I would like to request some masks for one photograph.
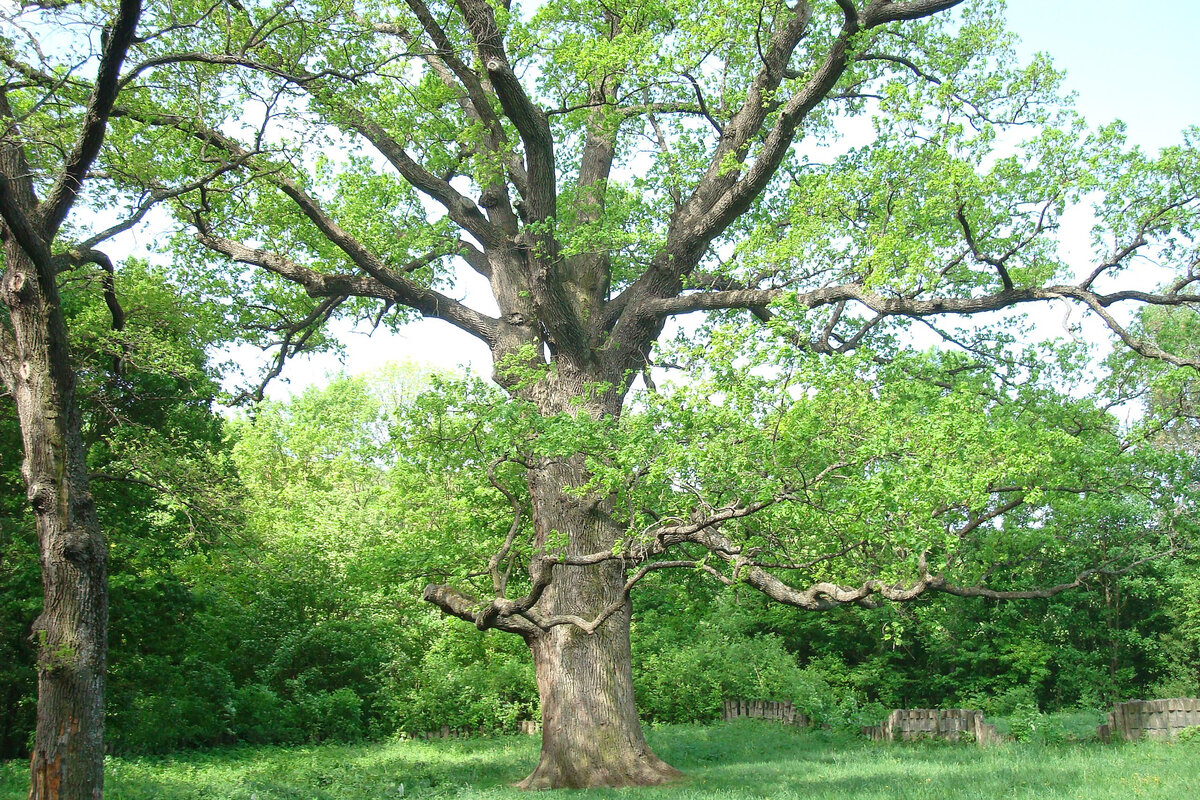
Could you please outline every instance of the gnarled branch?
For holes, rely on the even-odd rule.
[[[426,316],[442,319],[490,344],[493,339],[498,321],[480,313],[441,293],[421,286],[388,270],[377,270],[387,278],[371,273],[364,275],[324,273],[299,264],[271,251],[248,247],[240,243],[208,233],[202,229],[194,236],[199,243],[236,261],[261,267],[301,286],[311,297],[330,297],[344,295],[380,298],[413,308]]]

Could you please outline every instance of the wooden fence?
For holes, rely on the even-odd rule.
[[[1001,741],[994,725],[983,723],[983,711],[966,709],[896,709],[880,725],[863,727],[862,731],[876,741],[890,741],[898,739],[937,738],[953,741],[973,741],[981,745]]]
[[[1098,726],[1098,733],[1101,740],[1106,742],[1116,738],[1127,741],[1135,741],[1144,737],[1154,739],[1170,739],[1182,729],[1200,725],[1200,698],[1174,698],[1147,701],[1135,700],[1116,704],[1108,716],[1108,723]]]
[[[725,700],[723,704],[722,720],[727,721],[739,718],[753,718],[775,720],[785,724],[806,727],[811,724],[809,718],[804,714],[795,709],[792,702],[753,700]]]

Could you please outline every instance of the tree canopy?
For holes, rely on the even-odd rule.
[[[25,234],[22,214],[5,212],[6,229],[37,264],[72,263],[162,206],[173,214],[173,279],[208,297],[247,338],[276,348],[270,379],[294,353],[327,344],[322,325],[341,314],[395,327],[418,315],[440,319],[487,343],[499,389],[476,386],[429,396],[417,431],[440,444],[414,449],[431,473],[462,475],[480,509],[444,520],[430,551],[445,565],[423,596],[452,616],[523,637],[534,656],[545,732],[542,758],[527,787],[651,784],[677,775],[644,746],[634,705],[629,646],[630,589],[661,569],[689,569],[805,610],[912,600],[931,592],[996,599],[1042,599],[1178,548],[1192,510],[1179,452],[1148,447],[1142,429],[1121,429],[1079,376],[1086,358],[1066,343],[1027,348],[989,314],[1059,301],[1084,309],[1126,350],[1153,362],[1158,399],[1200,364],[1187,338],[1197,310],[1198,131],[1155,156],[1126,145],[1120,124],[1092,129],[1068,108],[1048,57],[1018,63],[998,3],[951,0],[788,2],[539,3],[313,0],[309,2],[146,2],[123,64],[113,61],[106,3],[39,5],[9,17],[2,49],[9,139],[28,152],[27,184],[57,202],[64,184],[56,171],[76,129],[110,128],[103,145],[83,137],[96,161],[81,196],[117,217],[98,234],[61,230],[52,243]],[[1054,237],[1064,212],[1082,203],[1094,212],[1092,260],[1068,265]],[[907,330],[927,325],[949,346],[921,354]],[[670,319],[702,314],[673,345],[660,340]],[[1055,565],[1027,586],[1016,580],[1030,561]],[[687,377],[657,389],[655,367],[678,369]],[[1137,361],[1113,375],[1146,386]],[[70,47],[41,48],[52,27]]]

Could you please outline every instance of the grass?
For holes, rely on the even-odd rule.
[[[679,726],[648,731],[652,747],[666,760],[688,773],[682,785],[638,790],[593,790],[571,797],[652,800],[719,800],[725,798],[764,798],[793,800],[967,800],[1188,799],[1200,797],[1200,742],[1115,745],[1006,744],[986,748],[928,742],[875,744],[854,737],[818,731],[799,731],[767,722],[745,720],[711,727]],[[403,782],[405,798],[461,798],[465,800],[497,800],[530,797],[507,786],[533,767],[539,746],[536,737],[498,737],[467,740],[406,741],[375,745],[284,748],[244,748],[189,753],[160,758],[113,758],[107,763],[106,800],[397,800]],[[24,800],[28,767],[12,762],[0,766],[0,800]]]

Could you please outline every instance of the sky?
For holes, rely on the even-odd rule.
[[[1149,0],[1139,3],[1111,0],[1008,0],[1009,28],[1022,39],[1017,52],[1026,58],[1039,51],[1049,52],[1058,68],[1066,71],[1066,88],[1077,93],[1077,107],[1093,125],[1120,119],[1126,123],[1130,140],[1150,152],[1180,142],[1183,128],[1200,123],[1200,4],[1184,0]],[[412,360],[447,367],[466,364],[476,375],[489,376],[491,367],[488,349],[476,339],[440,321],[422,320],[393,335],[381,331],[370,337],[352,332],[343,337],[347,349],[343,360],[331,354],[296,360],[285,368],[282,380],[277,380],[267,392],[270,397],[283,398],[311,384],[324,383],[329,375],[344,370],[352,374],[372,370],[390,361]],[[1067,246],[1067,253],[1084,252],[1088,222],[1082,214],[1074,219],[1080,244]],[[486,285],[467,288],[471,299],[486,295]]]
[[[1008,0],[1009,27],[1022,39],[1021,53],[1050,52],[1058,68],[1067,70],[1066,86],[1078,93],[1077,106],[1093,124],[1121,118],[1127,125],[1131,140],[1152,151],[1179,142],[1182,128],[1200,123],[1200,4],[1187,0],[1148,0],[1136,3],[1120,0]]]

